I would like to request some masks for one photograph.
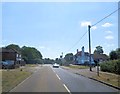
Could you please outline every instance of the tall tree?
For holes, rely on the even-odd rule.
[[[22,52],[22,58],[23,58],[27,61],[31,60],[42,59],[42,55],[36,48],[23,46],[21,50]]]
[[[73,53],[69,53],[65,55],[65,60],[69,62],[72,61],[73,61]]]
[[[111,60],[117,59],[117,55],[116,51],[111,51],[109,55]]]
[[[13,44],[9,44],[11,45],[6,46],[6,48],[13,49],[19,52],[21,52],[21,47],[20,49],[19,45]]]
[[[117,57],[119,60],[120,58],[120,48],[118,48],[116,49]]]
[[[94,54],[103,54],[104,52],[102,46],[97,46],[95,50],[94,49]]]
[[[110,54],[109,55],[111,60],[118,59],[120,59],[120,48],[117,48],[114,52],[114,50],[110,52]]]

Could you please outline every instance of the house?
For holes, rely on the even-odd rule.
[[[92,54],[92,58],[93,57],[95,62],[102,62],[110,60],[109,59],[109,57],[105,54]]]
[[[13,49],[3,48],[1,48],[0,51],[0,56],[1,58],[2,56],[1,61],[7,61],[5,62],[9,61],[14,62],[14,67],[18,67],[22,64],[20,63],[23,63],[21,56],[21,54],[17,51]],[[24,61],[24,63],[25,63],[25,62]]]
[[[85,65],[89,65],[90,64],[89,59],[89,53],[88,52],[84,52],[84,45],[82,48],[82,51],[78,51],[78,50],[77,48],[77,52],[74,56],[74,64]],[[91,64],[95,64],[92,56],[91,57]]]

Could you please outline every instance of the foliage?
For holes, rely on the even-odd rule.
[[[6,46],[6,48],[13,49],[19,52],[21,52],[21,47],[20,49],[19,45],[13,44],[9,44],[11,45]]]
[[[103,54],[104,52],[102,46],[97,46],[94,52],[95,55],[95,53],[99,54]]]
[[[110,54],[109,55],[111,60],[120,59],[120,48],[117,48],[114,52],[114,50],[110,52]]]
[[[54,60],[49,58],[45,58],[43,61],[44,64],[53,64],[54,62]]]
[[[41,54],[36,48],[23,46],[21,49],[22,55],[22,59],[23,57],[26,62],[27,60],[27,64],[28,63],[33,61],[37,63],[39,61],[41,61],[38,59],[42,59],[42,55]],[[39,62],[39,63],[40,63],[41,62]]]
[[[109,55],[111,60],[117,59],[117,55],[116,51],[111,51]]]
[[[101,71],[114,73],[119,74],[120,74],[120,60],[112,60],[110,61],[104,62],[100,64],[101,68]]]
[[[43,62],[42,59],[42,55],[36,48],[32,47],[28,47],[24,46],[22,48],[18,47],[20,46],[15,44],[11,44],[7,46],[6,47],[6,48],[13,49],[19,52],[20,54],[21,52],[22,57],[26,62],[27,63],[42,63]]]
[[[66,54],[64,59],[68,62],[73,61],[73,53],[70,53]]]

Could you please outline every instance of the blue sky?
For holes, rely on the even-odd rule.
[[[55,59],[61,55],[62,51],[64,55],[67,53],[71,52],[75,55],[77,49],[81,50],[82,46],[86,47],[85,48],[85,51],[88,51],[88,33],[80,40],[78,44],[71,48],[83,35],[87,30],[87,25],[90,24],[94,24],[118,8],[118,3],[116,2],[55,2],[25,2],[27,3],[23,2],[10,3],[6,2],[7,3],[2,3],[2,45],[0,46],[5,46],[12,43],[13,44],[17,44],[21,47],[25,45],[25,46],[29,46],[37,48],[42,54],[44,59],[45,58],[51,58]],[[115,50],[118,46],[118,14],[116,11],[116,13],[112,15],[103,21],[92,28],[91,29],[91,40],[92,52],[94,51],[95,47],[99,45],[103,47],[104,53],[109,54],[110,50]]]

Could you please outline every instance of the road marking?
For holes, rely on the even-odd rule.
[[[63,84],[63,85],[67,91],[71,94],[70,90],[69,90],[65,84]]]
[[[57,76],[59,80],[61,80],[59,76],[56,74],[56,76]]]

